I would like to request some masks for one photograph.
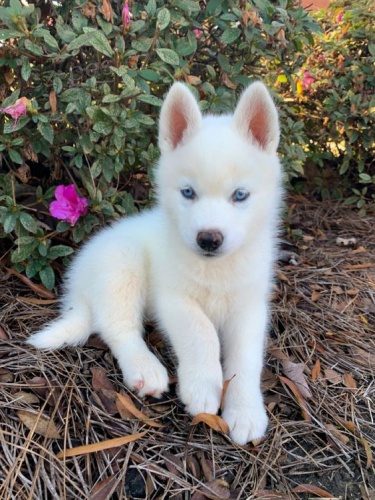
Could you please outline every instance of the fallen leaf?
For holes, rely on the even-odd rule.
[[[345,445],[347,445],[348,444],[350,440],[348,436],[342,433],[337,427],[332,424],[326,424],[326,428],[331,432],[333,436]]]
[[[319,378],[321,377],[321,363],[320,359],[317,359],[312,369],[311,376],[312,381],[314,381]]]
[[[9,370],[4,368],[0,368],[0,383],[4,383],[4,384],[13,382],[14,377],[13,373]]]
[[[320,296],[320,291],[316,290],[313,290],[312,294],[311,295],[311,299],[313,302],[317,302]]]
[[[277,275],[278,279],[282,281],[287,283],[290,287],[291,285],[291,283],[287,277],[281,270],[277,270]]]
[[[140,420],[148,425],[152,427],[159,428],[164,425],[149,418],[149,417],[139,410],[136,407],[132,401],[129,397],[119,393],[116,393],[117,399],[116,404],[118,408],[119,403],[130,412],[132,416]]]
[[[109,499],[113,489],[117,481],[117,477],[114,475],[101,481],[95,485],[91,491],[90,500],[105,500]]]
[[[259,489],[255,494],[255,498],[258,500],[290,500],[290,496],[286,496],[286,495],[279,492],[271,491],[272,490]]]
[[[17,299],[19,301],[25,303],[36,305],[48,305],[53,304],[58,302],[58,300],[56,299],[40,299],[33,297],[22,297],[18,296]]]
[[[359,357],[370,369],[374,370],[375,368],[375,354],[373,354],[358,347],[354,347],[352,348],[353,354],[358,358]]]
[[[357,428],[355,423],[352,421],[347,421],[340,419],[339,420],[340,424],[346,428],[347,429],[354,434],[357,432]]]
[[[284,375],[285,375],[296,384],[303,398],[308,399],[312,397],[312,395],[305,377],[304,373],[305,365],[302,363],[295,363],[289,360],[282,360],[281,363]]]
[[[91,335],[85,344],[85,346],[90,347],[91,347],[102,350],[108,351],[109,349],[108,345],[103,342],[101,338],[96,335]]]
[[[280,381],[286,384],[290,389],[293,393],[301,409],[302,415],[304,419],[305,420],[310,422],[311,420],[306,401],[305,400],[301,394],[297,386],[291,380],[286,377],[280,375],[279,377]]]
[[[203,493],[205,497],[214,500],[226,500],[230,498],[231,494],[228,483],[223,479],[216,479],[204,485],[204,489],[198,490]]]
[[[358,270],[367,269],[371,268],[375,266],[375,264],[371,263],[365,263],[361,264],[355,264],[344,267],[344,270],[352,271],[353,270]]]
[[[192,476],[198,479],[201,477],[201,468],[197,459],[193,455],[189,455],[186,457],[186,461],[187,467]]]
[[[346,387],[350,389],[357,389],[357,384],[354,378],[347,372],[343,374],[343,380]]]
[[[14,171],[15,174],[18,179],[20,179],[23,184],[27,184],[29,181],[31,177],[31,171],[30,166],[25,163],[18,168]]]
[[[265,367],[262,371],[261,382],[262,386],[262,390],[263,392],[268,391],[274,388],[278,383],[278,379],[276,375],[272,371]]]
[[[108,379],[107,374],[105,369],[101,367],[92,367],[90,370],[92,374],[92,384],[95,390],[99,391],[103,389],[109,390],[115,392],[115,389],[113,383]]]
[[[8,340],[9,338],[9,336],[3,327],[0,324],[0,339],[3,340]]]
[[[138,433],[111,439],[87,445],[79,446],[74,448],[63,450],[56,455],[57,458],[61,459],[95,452],[110,449],[116,447],[122,446],[131,442],[133,442],[143,437],[148,431]]]
[[[10,274],[15,276],[18,278],[37,294],[48,299],[54,299],[56,295],[52,292],[48,290],[43,286],[35,283],[25,276],[12,269],[6,268],[6,271]]]
[[[56,113],[57,109],[57,99],[56,92],[57,91],[53,90],[49,93],[49,101],[51,109],[51,115],[53,115]]]
[[[320,496],[322,498],[332,498],[335,496],[330,493],[314,485],[308,484],[300,484],[293,489],[292,492],[297,493],[308,493]]]
[[[351,296],[355,296],[359,294],[359,290],[357,289],[348,289],[346,292],[347,294]]]
[[[370,443],[362,436],[360,436],[360,438],[364,446],[367,459],[366,464],[366,469],[368,469],[371,467],[372,463],[373,455]]]
[[[93,387],[97,393],[104,407],[109,414],[112,415],[116,414],[118,410],[116,404],[116,392],[113,383],[108,379],[107,374],[105,369],[101,367],[91,367],[92,379],[92,383]]]
[[[167,468],[169,472],[170,472],[178,477],[181,477],[181,471],[185,470],[184,469],[184,466],[181,460],[176,456],[169,452],[165,452],[163,455],[164,461]]]
[[[100,8],[99,7],[99,12],[101,12],[106,20],[107,21],[113,24],[113,13],[110,1],[108,0],[102,0],[102,4]]]
[[[196,492],[192,495],[191,500],[207,500],[207,498],[204,494],[199,491],[194,491]]]
[[[194,86],[200,85],[202,82],[202,81],[198,76],[185,74],[184,77],[185,80],[187,84]]]
[[[96,5],[89,1],[88,3],[84,5],[81,9],[82,14],[86,17],[93,19],[95,19],[96,13]]]
[[[271,344],[268,348],[270,355],[277,359],[282,360],[288,360],[289,358],[282,350],[274,345]]]
[[[213,481],[214,477],[213,468],[212,462],[208,460],[207,459],[203,452],[198,452],[198,457],[203,473],[205,480],[209,482]]]
[[[365,247],[361,246],[359,246],[359,247],[351,252],[351,254],[353,254],[366,253],[367,251]]]
[[[18,416],[25,426],[36,433],[49,438],[61,439],[61,436],[56,426],[52,420],[48,417],[38,412],[30,410],[18,410],[17,413]]]
[[[221,83],[227,87],[234,90],[237,88],[237,84],[236,84],[231,80],[226,72],[222,70],[221,73]]]
[[[44,399],[46,399],[48,391],[50,387],[49,382],[43,377],[34,377],[32,378],[27,381],[31,389],[33,390],[40,396]]]
[[[220,405],[220,409],[223,410],[224,406],[225,399],[228,388],[230,383],[236,375],[235,373],[231,378],[224,381],[222,392]]]
[[[214,430],[229,435],[229,426],[220,416],[212,414],[206,413],[198,413],[192,420],[191,425],[196,425],[199,423],[204,423]]]
[[[34,394],[23,391],[20,391],[12,395],[14,401],[18,401],[29,404],[36,404],[40,402],[39,398]]]
[[[332,369],[325,369],[324,372],[325,377],[331,384],[336,385],[340,384],[342,381],[342,375],[336,371]]]

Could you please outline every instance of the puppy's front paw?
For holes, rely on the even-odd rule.
[[[123,374],[125,383],[131,390],[137,391],[138,395],[142,397],[149,395],[159,399],[164,392],[168,391],[169,377],[166,369],[152,353],[145,349],[144,351],[133,357],[129,357],[125,360],[119,360]]]
[[[250,441],[262,438],[266,433],[268,422],[268,418],[263,404],[251,406],[250,404],[245,406],[230,406],[224,409],[222,417],[227,423],[230,429],[230,438],[236,443],[240,445],[244,445]]]
[[[186,410],[190,415],[194,416],[200,413],[208,413],[215,414],[219,411],[222,389],[222,374],[221,369],[217,368],[216,373],[206,373],[198,370],[185,372],[182,370],[179,371],[179,383],[178,390],[181,401],[185,404]]]

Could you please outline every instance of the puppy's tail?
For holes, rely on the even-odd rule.
[[[90,310],[86,305],[80,303],[79,308],[75,308],[64,312],[62,316],[51,323],[38,332],[32,335],[27,341],[27,343],[39,349],[50,350],[58,349],[67,345],[78,345],[84,343],[92,332],[92,322]]]

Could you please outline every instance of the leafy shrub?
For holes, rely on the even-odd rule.
[[[239,93],[253,78],[261,78],[275,87],[281,74],[293,81],[293,75],[305,59],[306,46],[313,43],[312,33],[319,27],[296,2],[289,0],[236,0],[210,0],[206,3],[192,0],[172,0],[166,4],[160,0],[129,2],[130,22],[122,2],[105,0],[50,2],[37,1],[25,7],[19,0],[3,1],[0,10],[0,100],[3,112],[0,116],[0,150],[3,172],[0,176],[0,223],[13,267],[33,279],[39,279],[51,290],[55,283],[55,260],[69,255],[77,244],[107,220],[132,213],[141,205],[148,203],[150,196],[149,181],[158,153],[156,146],[156,122],[163,96],[174,79],[185,81],[200,99],[202,109],[218,112],[231,110]],[[80,194],[89,199],[89,211],[73,227],[67,222],[51,218],[48,207],[57,185],[76,184]],[[282,149],[289,171],[301,173],[305,156],[301,125],[292,106],[280,99],[284,139]]]
[[[350,204],[354,203],[365,213],[365,202],[375,198],[374,132],[375,98],[374,92],[375,84],[374,64],[375,60],[375,35],[373,27],[373,2],[366,0],[356,0],[352,2],[330,2],[327,12],[320,13],[318,16],[324,28],[323,34],[317,36],[314,48],[301,70],[301,75],[308,71],[312,79],[309,90],[305,89],[298,105],[298,113],[305,123],[304,134],[308,143],[306,177],[313,176],[316,190],[323,196],[345,197],[345,203]]]

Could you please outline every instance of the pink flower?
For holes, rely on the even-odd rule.
[[[14,124],[13,129],[17,126],[18,121],[21,116],[26,115],[26,111],[27,111],[26,105],[22,102],[15,101],[17,102],[14,104],[4,108],[0,108],[0,112],[8,114],[15,120]]]
[[[340,12],[339,12],[336,18],[336,21],[339,23],[341,23],[343,18],[344,12],[342,11]]]
[[[311,76],[309,70],[308,70],[304,72],[303,80],[302,78],[303,85],[306,90],[310,90],[311,86],[311,85],[315,80],[315,78]]]
[[[194,33],[196,39],[198,40],[202,39],[203,35],[203,34],[202,30],[198,29],[193,29],[193,33]]]
[[[122,21],[124,30],[127,31],[129,30],[131,21],[130,16],[130,11],[128,2],[126,1],[123,7],[122,12]]]
[[[61,185],[56,188],[55,195],[56,201],[51,202],[49,209],[52,216],[58,219],[69,222],[73,227],[81,215],[87,214],[88,202],[87,198],[79,197],[73,184],[67,186]]]

